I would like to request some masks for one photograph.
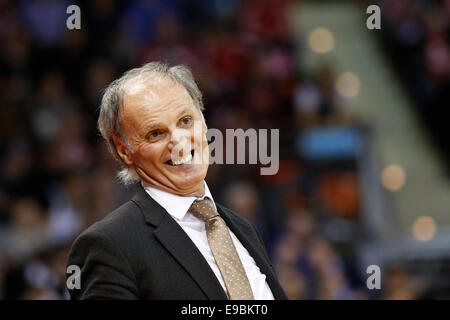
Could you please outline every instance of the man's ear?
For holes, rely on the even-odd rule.
[[[113,140],[118,154],[126,165],[132,165],[133,163],[132,155],[130,151],[123,141],[117,136],[113,134]]]

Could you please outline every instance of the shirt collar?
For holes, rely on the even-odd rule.
[[[156,188],[143,181],[141,183],[145,191],[174,218],[179,221],[183,219],[187,212],[190,207],[195,200],[202,200],[207,197],[207,198],[211,199],[216,209],[214,201],[209,189],[207,185],[205,179],[204,184],[205,193],[203,197],[199,198],[192,196],[181,196],[170,193]]]

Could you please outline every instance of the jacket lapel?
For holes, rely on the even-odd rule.
[[[211,269],[201,253],[192,241],[178,224],[167,212],[163,207],[162,207],[147,194],[144,189],[140,186],[138,191],[133,200],[142,210],[147,223],[155,227],[154,234],[161,244],[185,270],[209,299],[225,300],[227,297],[222,287]]]
[[[266,275],[266,279],[275,299],[287,299],[285,294],[279,283],[276,275],[269,261],[265,257],[261,249],[255,246],[255,240],[252,240],[247,236],[256,232],[248,225],[241,222],[230,213],[228,209],[216,203],[220,215],[225,220],[227,225],[236,236],[240,240],[242,244],[248,251],[255,261],[261,272]]]

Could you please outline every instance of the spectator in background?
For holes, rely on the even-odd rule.
[[[1,251],[10,257],[15,261],[19,261],[24,258],[29,257],[32,253],[45,247],[50,242],[50,237],[48,227],[48,212],[39,202],[32,198],[19,198],[12,202],[10,220],[10,226],[8,232],[4,233],[1,243]]]
[[[60,26],[64,26],[67,18],[66,9],[69,5],[68,1],[50,0],[40,0],[36,1],[22,1],[20,8],[24,26],[26,27],[28,31],[39,45],[44,46],[56,46],[61,44],[65,30]]]
[[[404,266],[400,265],[394,265],[388,266],[388,270],[386,273],[386,277],[384,281],[385,290],[383,290],[383,294],[382,299],[391,300],[414,300],[419,299],[423,291],[423,283],[421,283],[414,278]]]

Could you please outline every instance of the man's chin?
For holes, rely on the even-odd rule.
[[[180,196],[193,196],[200,197],[204,195],[203,179],[202,181],[198,181],[195,183],[188,183],[184,182],[183,184],[178,184],[176,185],[172,188],[170,188],[169,192]]]
[[[171,181],[174,187],[178,192],[176,193],[187,193],[196,192],[199,190],[203,190],[203,183],[205,176],[205,175],[199,173],[197,174],[173,177]]]

